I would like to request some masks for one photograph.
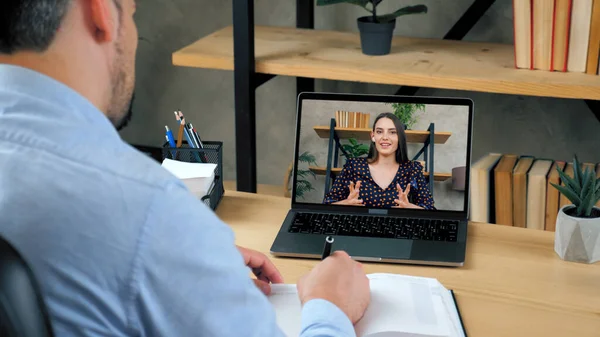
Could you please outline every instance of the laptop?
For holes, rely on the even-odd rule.
[[[291,207],[270,249],[272,255],[280,257],[321,258],[325,247],[325,240],[333,238],[332,251],[344,250],[355,260],[368,262],[401,263],[446,266],[463,266],[465,261],[469,198],[469,169],[470,165],[473,112],[473,101],[467,98],[427,97],[310,92],[298,94],[293,168],[291,180]],[[396,163],[401,160],[397,171],[384,171],[378,163],[389,163],[390,158]],[[395,121],[383,113],[410,117]],[[376,131],[372,135],[375,119],[381,114]],[[401,139],[405,139],[406,147],[401,145]],[[395,145],[389,140],[395,136]],[[386,185],[392,175],[394,180]],[[358,189],[356,184],[359,179],[361,183]],[[396,130],[397,122],[402,130]],[[383,175],[377,172],[389,172]]]

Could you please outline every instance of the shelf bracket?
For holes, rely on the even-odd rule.
[[[296,27],[304,29],[314,29],[314,1],[310,0],[296,0]],[[315,79],[311,78],[297,77],[296,80],[296,90],[298,95],[302,92],[315,92]]]
[[[335,131],[336,123],[335,119],[331,119],[330,124],[329,142],[326,173],[324,193],[324,199],[329,191],[331,175],[332,161],[332,153],[335,141],[334,136],[335,138]]]
[[[256,73],[255,80],[254,88],[256,89],[273,78],[277,75],[258,73]]]
[[[598,120],[600,123],[600,101],[596,100],[585,100],[585,102],[589,108]]]
[[[449,40],[462,40],[466,35],[475,25],[491,6],[494,4],[495,0],[475,0],[473,3],[454,25],[446,34],[442,39]],[[419,89],[419,87],[405,86],[401,86],[394,95],[414,96]]]

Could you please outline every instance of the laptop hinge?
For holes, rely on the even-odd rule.
[[[384,209],[369,209],[368,213],[371,214],[383,215],[387,215],[388,214],[388,210]]]

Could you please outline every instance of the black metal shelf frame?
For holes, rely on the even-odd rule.
[[[257,187],[256,139],[256,115],[255,90],[261,85],[272,79],[275,75],[256,73],[255,68],[254,25],[254,0],[233,0],[234,72],[235,116],[236,144],[236,165],[237,191],[256,193]],[[495,0],[475,0],[443,38],[449,40],[462,40],[491,6],[495,3]],[[314,29],[314,0],[296,0],[296,28]],[[314,91],[316,79],[297,77],[296,82],[296,93]],[[600,122],[600,101],[590,100],[584,100],[596,117]],[[419,89],[418,87],[401,86],[395,95],[414,95]]]

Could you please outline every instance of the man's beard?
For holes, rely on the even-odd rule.
[[[119,120],[112,123],[114,124],[116,129],[119,131],[126,127],[131,119],[133,114],[133,102],[135,98],[135,93],[133,93],[131,97],[132,97],[128,106],[128,109],[125,115]]]
[[[117,43],[116,48],[117,56],[114,69],[113,69],[111,77],[112,89],[112,97],[107,116],[117,130],[120,130],[127,126],[133,115],[133,102],[134,98],[133,89],[133,79],[128,83],[129,78],[127,72],[123,50],[121,44]],[[134,74],[128,74],[133,78]]]

